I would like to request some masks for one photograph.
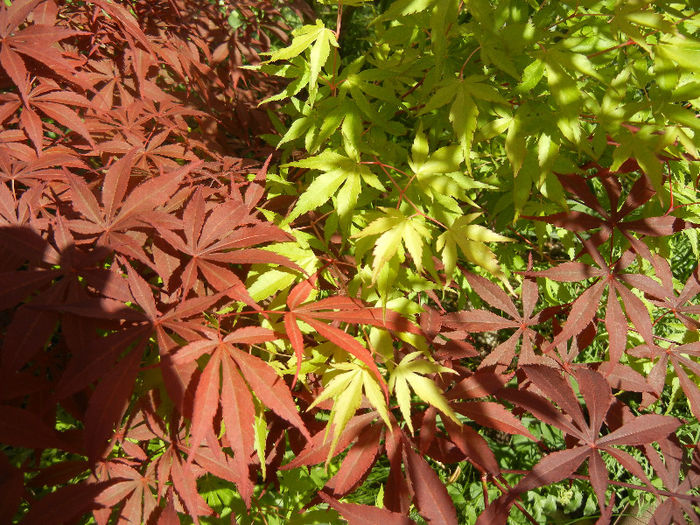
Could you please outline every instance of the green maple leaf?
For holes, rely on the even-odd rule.
[[[459,191],[459,186],[449,174],[460,172],[460,165],[464,159],[462,149],[459,145],[452,145],[443,147],[430,154],[427,138],[420,127],[416,133],[412,147],[411,154],[408,164],[415,174],[420,186],[431,191],[436,198],[445,194],[446,190],[464,199],[464,193]]]
[[[277,76],[290,79],[290,81],[282,92],[267,98],[258,104],[259,106],[265,104],[290,98],[296,95],[309,83],[310,77],[310,71],[302,57],[293,57],[288,64],[273,64],[267,63],[255,66],[241,66],[247,69],[259,69],[265,73],[271,74]]]
[[[479,109],[477,105],[477,100],[504,105],[508,105],[507,100],[498,93],[495,88],[483,82],[485,77],[478,75],[472,75],[461,80],[453,79],[437,90],[419,114],[424,114],[442,107],[452,101],[449,112],[449,120],[459,141],[462,156],[466,163],[469,171],[471,172],[470,153],[479,114]]]
[[[306,25],[292,32],[293,38],[291,44],[287,47],[271,53],[266,63],[292,59],[309,49],[309,74],[308,78],[309,104],[313,105],[318,89],[318,79],[321,69],[325,64],[329,56],[331,46],[338,48],[338,44],[334,32],[324,26],[321,20],[316,20],[316,25]],[[297,92],[302,88],[294,86]]]
[[[500,268],[495,254],[486,246],[485,242],[509,242],[513,240],[505,237],[479,225],[471,224],[480,214],[475,213],[458,217],[447,231],[443,232],[438,238],[436,244],[437,251],[442,251],[442,258],[445,269],[445,274],[450,278],[456,268],[457,254],[457,246],[469,261],[482,267],[495,276],[503,279],[503,274]]]
[[[418,270],[422,272],[422,255],[424,239],[430,239],[430,233],[426,226],[422,217],[405,216],[401,210],[381,207],[384,215],[376,219],[360,232],[352,236],[358,238],[379,235],[375,242],[373,253],[373,280],[375,280],[385,263],[395,256],[403,244],[411,255]]]
[[[396,368],[392,372],[388,384],[390,391],[394,392],[401,412],[411,432],[414,432],[411,420],[411,397],[409,386],[421,400],[433,406],[458,424],[462,425],[454,412],[448,404],[442,393],[433,380],[424,376],[428,374],[442,372],[455,373],[453,370],[428,361],[424,359],[416,359],[423,352],[417,351],[406,355]]]
[[[574,144],[579,144],[582,140],[582,130],[580,124],[580,113],[583,102],[581,92],[575,80],[571,75],[569,71],[547,54],[543,55],[545,63],[545,68],[552,97],[556,102],[559,109],[557,113],[557,125],[564,136]]]
[[[322,205],[330,199],[343,184],[338,194],[337,209],[341,221],[347,221],[357,201],[361,188],[361,182],[382,191],[385,189],[375,174],[365,165],[332,150],[326,150],[318,155],[284,165],[283,167],[298,167],[322,171],[323,173],[314,179],[299,199],[291,214],[284,220],[283,224],[288,224],[301,215]]]
[[[377,23],[382,21],[395,19],[401,16],[405,16],[426,10],[434,4],[437,0],[398,0],[390,5],[388,9],[372,23]]]
[[[326,438],[332,429],[333,436],[328,458],[332,457],[339,438],[347,424],[361,406],[363,391],[370,404],[377,410],[380,416],[387,426],[391,428],[385,397],[374,375],[364,364],[357,362],[350,363],[335,363],[329,374],[330,378],[323,391],[308,408],[308,411],[320,403],[328,399],[333,399],[334,403],[326,429]]]
[[[339,96],[344,97],[349,96],[362,114],[375,125],[389,126],[396,134],[401,134],[401,128],[397,122],[387,120],[386,116],[381,113],[369,99],[373,99],[387,103],[387,107],[398,109],[400,103],[394,91],[388,87],[381,84],[382,82],[395,80],[395,72],[373,68],[362,70],[365,61],[364,57],[360,57],[342,70],[337,79],[338,91]]]
[[[680,35],[671,36],[665,35],[664,37],[654,49],[656,53],[686,69],[695,73],[700,73],[700,40],[688,36]]]
[[[610,167],[611,171],[617,170],[628,158],[635,158],[642,169],[648,176],[659,196],[663,195],[663,166],[657,155],[667,144],[664,143],[670,138],[655,133],[657,128],[650,126],[643,126],[638,132],[632,133],[623,128],[618,137],[620,144],[613,153],[613,161]]]

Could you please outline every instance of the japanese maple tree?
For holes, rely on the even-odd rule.
[[[687,3],[602,0],[576,2],[419,0],[383,1],[11,0],[0,5],[0,523],[255,523],[446,524],[560,523],[588,519],[610,524],[632,509],[649,510],[651,523],[700,523],[698,268],[698,65],[697,12]]]

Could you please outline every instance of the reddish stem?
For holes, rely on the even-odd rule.
[[[408,177],[406,173],[392,166],[383,163],[378,161],[375,156],[375,161],[365,161],[360,163],[362,164],[379,165],[389,179],[399,192],[399,201],[397,205],[397,209],[403,199],[412,206],[417,214],[447,230],[449,228],[439,221],[421,211],[420,208],[404,195],[405,191],[394,179],[387,170],[387,168],[392,169]],[[412,176],[410,180],[414,179]]]
[[[466,66],[477,51],[481,49],[480,45],[475,48],[467,58],[461,67],[459,74],[460,79],[464,78],[463,77],[463,73]]]
[[[633,45],[636,43],[634,40],[630,39],[625,42],[597,52],[587,55],[589,59],[602,54],[631,45]]]
[[[539,525],[537,521],[517,500],[514,501],[514,505],[530,522],[534,524]],[[493,482],[504,494],[510,491],[510,488],[506,480],[502,478],[503,483],[499,482],[499,480],[495,478],[491,478]]]

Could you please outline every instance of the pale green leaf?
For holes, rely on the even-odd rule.
[[[462,89],[468,94],[477,99],[504,105],[508,105],[508,101],[493,87],[481,81],[484,77],[472,75],[464,79],[464,80],[461,84]]]
[[[333,437],[329,457],[332,456],[339,439],[348,422],[359,408],[362,401],[362,395],[363,375],[361,370],[352,371],[352,379],[345,390],[336,397],[332,411],[331,416],[333,424]]]
[[[453,126],[455,134],[459,141],[461,149],[461,154],[465,161],[468,169],[471,174],[470,152],[474,135],[476,128],[479,110],[471,96],[466,93],[464,89],[458,91],[450,110],[449,119]]]
[[[295,207],[288,217],[285,219],[284,224],[288,224],[301,215],[309,211],[319,207],[330,199],[346,178],[346,173],[341,170],[334,170],[322,174],[315,178],[304,192],[299,198]]]
[[[306,25],[292,32],[293,37],[292,41],[288,47],[277,50],[271,54],[267,62],[273,62],[281,60],[288,60],[297,56],[303,52],[326,30],[320,18],[315,25]]]
[[[312,119],[306,116],[302,116],[294,120],[280,140],[277,145],[278,148],[284,144],[300,137],[307,132],[313,123]]]
[[[406,227],[406,222],[404,221],[381,235],[375,242],[373,253],[374,260],[373,261],[373,277],[376,279],[377,274],[384,264],[396,254],[401,245],[401,241]]]
[[[345,151],[350,158],[358,162],[360,161],[360,142],[363,129],[363,121],[361,117],[357,112],[352,110],[354,106],[349,105],[344,106],[345,114],[342,125],[341,130],[343,138],[343,144]]]
[[[411,400],[409,385],[420,399],[436,408],[459,424],[461,423],[434,382],[424,375],[428,374],[445,372],[454,374],[454,371],[423,359],[417,359],[422,352],[412,352],[404,357],[397,367],[391,373],[388,386],[395,394],[403,417],[412,433],[414,432],[411,420]]]
[[[456,255],[456,247],[458,246],[466,258],[473,263],[479,265],[497,277],[503,277],[495,255],[484,243],[489,242],[508,242],[512,240],[482,226],[470,224],[479,214],[470,214],[458,218],[447,231],[443,232],[438,238],[436,244],[438,251],[442,250],[443,263],[446,269],[446,274],[450,277],[455,266]]]
[[[457,80],[452,80],[445,85],[437,89],[425,105],[418,113],[419,116],[423,115],[440,108],[446,105],[455,98],[456,95],[460,86],[460,82]]]
[[[336,201],[337,202],[336,209],[342,224],[346,225],[352,217],[351,214],[355,207],[361,190],[361,176],[357,173],[350,173],[342,187],[338,193]]]
[[[537,59],[529,64],[528,65],[523,72],[521,83],[517,87],[517,91],[521,93],[526,93],[534,89],[544,75],[545,69],[545,64],[539,59]]]
[[[384,265],[397,254],[403,243],[411,255],[418,270],[422,272],[422,253],[424,238],[430,239],[430,232],[425,226],[422,218],[414,218],[405,216],[399,209],[381,208],[384,215],[376,219],[361,231],[352,237],[358,238],[379,235],[375,242],[373,253],[373,281],[377,278]]]
[[[455,413],[448,404],[440,389],[437,386],[434,381],[416,373],[412,373],[407,380],[415,393],[425,402],[433,406],[449,417],[458,424],[461,424]]]
[[[254,423],[254,445],[260,462],[263,481],[266,476],[266,446],[268,431],[266,420],[264,414],[264,410],[261,404],[256,401],[255,403],[256,411]]]
[[[499,135],[508,129],[512,122],[512,117],[501,117],[488,122],[477,130],[474,137],[475,141],[489,140]]]
[[[346,391],[348,387],[359,371],[357,370],[350,370],[352,371],[336,374],[325,386],[323,392],[320,393],[308,407],[307,411],[312,409],[320,403],[329,399],[338,399],[342,393]],[[343,369],[341,362],[334,367],[337,369]]]
[[[376,23],[387,20],[393,20],[398,17],[408,15],[426,10],[434,4],[436,0],[399,0],[392,3],[386,11],[372,23]]]
[[[409,428],[412,435],[414,431],[411,419],[411,397],[409,388],[405,377],[401,376],[397,376],[394,380],[393,389],[402,415]],[[391,377],[394,377],[393,373]]]
[[[344,181],[351,177],[355,177],[355,181],[351,182],[351,187],[357,188],[358,176],[365,180],[376,182],[368,166],[363,165],[332,150],[326,150],[318,155],[284,165],[284,167],[291,166],[317,170],[325,172],[315,178],[302,194],[290,215],[282,223],[288,224],[299,216],[322,205],[330,199],[335,193]],[[343,202],[342,214],[345,219],[354,206],[357,199]]]
[[[378,235],[404,222],[406,218],[400,211],[395,209],[382,207],[380,208],[384,215],[376,219],[360,232],[354,235],[354,237],[359,238],[375,235]]]
[[[667,37],[654,48],[657,53],[666,58],[673,61],[680,66],[696,73],[700,72],[700,41],[679,35],[675,36]]]
[[[407,250],[410,254],[418,271],[422,272],[422,262],[423,240],[420,234],[413,225],[413,221],[412,219],[408,225],[404,228],[402,238]]]
[[[417,165],[423,164],[427,159],[429,151],[429,147],[426,135],[422,132],[422,126],[420,126],[415,135],[411,150],[412,162]]]
[[[391,428],[388,409],[385,397],[376,379],[373,374],[368,371],[363,375],[363,383],[365,395],[372,406],[376,409],[387,426],[387,427]]]
[[[338,44],[332,31],[324,28],[318,35],[309,55],[310,72],[309,81],[309,104],[313,106],[318,89],[317,85],[318,79],[321,69],[325,64],[329,56],[331,45],[338,48]]]
[[[453,172],[459,170],[460,165],[464,159],[461,146],[446,146],[437,150],[432,154],[422,163],[418,162],[414,156],[412,165],[411,167],[418,176],[429,174],[437,174]]]
[[[516,116],[511,120],[505,142],[505,147],[507,156],[513,168],[514,175],[517,176],[523,164],[527,152],[526,147],[526,141],[521,120],[517,113]]]

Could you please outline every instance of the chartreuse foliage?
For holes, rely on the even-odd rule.
[[[268,183],[270,193],[296,197],[286,213],[270,217],[284,226],[314,232],[313,250],[323,253],[317,267],[346,293],[408,316],[421,311],[421,335],[395,333],[392,339],[371,330],[368,342],[387,369],[389,392],[409,432],[419,429],[411,404],[431,406],[433,421],[424,421],[418,446],[424,452],[433,440],[436,410],[456,447],[490,473],[475,442],[466,426],[444,391],[458,358],[477,355],[471,347],[444,333],[445,326],[466,333],[517,328],[516,334],[502,340],[482,365],[501,367],[539,364],[569,371],[572,362],[604,361],[590,375],[572,376],[588,407],[604,405],[598,418],[605,418],[611,400],[594,395],[604,376],[612,388],[642,392],[644,409],[664,390],[659,373],[667,361],[654,364],[658,380],[638,357],[643,354],[651,367],[661,336],[697,355],[697,321],[674,322],[657,310],[657,298],[674,294],[671,270],[661,259],[670,255],[669,236],[678,232],[696,259],[700,253],[694,224],[700,222],[696,188],[700,41],[694,37],[697,15],[686,3],[599,1],[576,2],[404,0],[354,7],[336,1],[324,21],[296,30],[291,46],[270,54],[259,70],[289,79],[286,89],[268,101],[286,101],[287,126],[268,139],[288,160]],[[328,430],[334,432],[331,455],[361,402],[361,368],[340,361],[323,370],[324,391],[313,403],[334,399]],[[529,489],[570,476],[581,464],[572,450],[546,457],[537,469],[491,506],[482,523],[502,521],[517,495]],[[587,470],[604,517],[612,514],[616,502],[605,502],[602,458]],[[685,356],[678,377],[693,405],[698,405],[696,360]],[[526,377],[561,408],[567,410],[543,385],[556,379],[551,370],[535,368]],[[487,310],[473,309],[442,316],[426,307],[426,301],[442,311],[484,301],[515,320],[511,321]],[[556,422],[531,404],[531,393],[501,394],[553,426]],[[366,52],[351,56],[338,43],[347,30],[365,41]],[[498,286],[462,273],[466,269],[496,279],[509,293],[520,287],[523,313]],[[698,295],[697,272],[695,264],[681,279],[688,280],[681,303]],[[414,502],[429,521],[451,522],[452,517],[433,517],[417,488]],[[646,479],[617,449],[605,450],[631,471]],[[441,331],[451,347],[441,354],[430,337]],[[533,247],[551,263],[564,263],[549,270],[541,257],[527,264],[527,254]],[[667,432],[659,429],[628,444],[665,439]],[[533,314],[538,295],[536,276],[548,310]],[[355,263],[356,269],[337,267],[338,256]],[[353,18],[373,21],[366,27],[353,26]],[[465,415],[478,424],[485,424],[471,409]],[[516,275],[536,263],[542,271]],[[554,317],[554,326],[541,330],[538,325]],[[399,500],[386,507],[394,511],[405,509]],[[600,279],[587,288],[587,278]]]
[[[14,0],[0,5],[0,369],[0,523],[276,523],[402,524],[610,523],[635,509],[649,510],[656,525],[700,520],[700,410],[698,128],[700,42],[695,35],[699,18],[690,2],[505,0],[434,0],[286,2],[185,0],[56,2],[52,0]]]

